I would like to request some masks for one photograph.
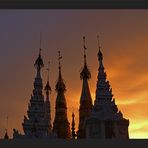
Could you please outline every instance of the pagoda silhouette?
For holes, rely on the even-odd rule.
[[[45,86],[43,89],[42,75],[42,71],[44,64],[41,53],[41,48],[39,48],[39,53],[37,58],[35,61],[34,66],[36,70],[36,74],[35,79],[33,85],[34,86],[28,105],[27,115],[24,118],[22,125],[24,133],[22,134],[17,130],[13,128],[13,139],[68,139],[66,140],[73,139],[129,139],[128,127],[129,125],[129,120],[124,118],[122,113],[118,108],[113,97],[112,90],[108,81],[103,62],[104,57],[103,56],[102,49],[99,42],[99,37],[98,40],[98,46],[99,50],[97,55],[99,64],[95,97],[94,103],[93,103],[90,90],[88,81],[90,80],[91,74],[87,64],[86,55],[86,51],[87,49],[85,41],[85,37],[83,37],[84,63],[84,65],[80,73],[80,78],[82,81],[82,89],[80,97],[79,116],[78,131],[75,131],[75,116],[73,111],[72,116],[72,125],[69,123],[67,115],[67,103],[65,95],[66,87],[62,74],[61,68],[62,70],[61,61],[62,57],[60,51],[58,51],[58,60],[59,64],[58,71],[58,78],[55,86],[55,90],[57,94],[55,105],[55,116],[54,121],[52,126],[51,121],[51,112],[50,97],[51,89],[49,75],[49,63],[48,66],[48,72],[47,81]],[[10,139],[7,130],[5,134],[4,139]],[[43,92],[46,94],[44,98]]]

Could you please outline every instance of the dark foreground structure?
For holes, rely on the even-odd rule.
[[[55,90],[57,94],[55,105],[55,118],[52,126],[51,122],[50,101],[50,96],[51,88],[49,84],[49,66],[48,69],[48,73],[47,82],[44,88],[46,98],[43,94],[43,86],[41,74],[41,71],[44,66],[43,60],[41,56],[41,47],[39,50],[39,54],[34,64],[36,70],[36,74],[34,82],[34,88],[32,92],[31,97],[28,104],[27,116],[25,116],[22,124],[24,132],[24,134],[19,133],[19,130],[13,129],[13,140],[22,139],[53,139],[65,139],[67,140],[78,139],[76,140],[83,139],[129,139],[128,127],[129,125],[129,120],[125,119],[115,103],[115,99],[113,98],[112,89],[107,78],[103,63],[103,55],[101,50],[101,46],[99,44],[98,59],[99,65],[98,72],[96,90],[96,95],[94,103],[92,103],[91,93],[89,87],[88,81],[91,77],[91,74],[88,68],[86,60],[86,52],[85,37],[83,37],[84,46],[84,65],[80,74],[80,78],[82,81],[82,90],[80,98],[79,115],[79,123],[78,130],[79,131],[75,132],[75,128],[74,113],[72,115],[72,128],[70,128],[70,124],[68,120],[67,113],[67,103],[65,95],[66,87],[64,80],[62,76],[61,67],[61,61],[62,57],[59,50],[58,58],[59,64],[58,78],[56,83]],[[5,141],[9,139],[9,136],[6,129],[6,132],[4,137]]]

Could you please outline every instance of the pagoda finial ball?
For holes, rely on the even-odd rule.
[[[101,62],[102,62],[103,58],[103,55],[100,49],[99,48],[98,57],[98,61]]]

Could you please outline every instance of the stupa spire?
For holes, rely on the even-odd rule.
[[[107,77],[106,73],[104,69],[103,62],[103,54],[101,50],[101,46],[99,40],[99,36],[97,36],[98,44],[98,49],[99,47],[98,55],[97,53],[99,64],[98,75],[97,79],[98,77],[96,92],[96,98],[94,104],[94,110],[102,110],[104,112],[106,110],[108,110],[108,114],[116,113],[117,118],[122,118],[123,115],[122,114],[118,109],[117,105],[115,103],[115,99],[113,98],[112,89],[110,86],[109,81],[107,81]]]
[[[85,36],[83,36],[83,42],[84,46],[83,44],[84,52],[84,64],[86,64],[86,48],[87,50],[85,43]]]
[[[100,64],[100,66],[103,66],[103,55],[101,50],[102,50],[100,43],[99,36],[100,35],[97,35],[98,45],[98,50],[99,48],[98,55],[98,60]]]
[[[39,53],[38,57],[35,62],[34,65],[34,66],[37,70],[37,73],[36,77],[40,78],[41,77],[40,72],[42,67],[44,67],[44,65],[43,61],[41,57],[41,50],[43,49],[39,48]]]
[[[110,108],[110,112],[113,109],[116,113],[118,110],[118,109],[116,105],[112,103],[112,104],[111,106],[110,102],[114,100],[112,99],[113,95],[112,92],[112,88],[110,88],[110,86],[109,82],[106,77],[107,77],[106,73],[104,69],[103,62],[103,54],[101,50],[101,44],[100,46],[99,36],[97,36],[98,46],[99,49],[98,54],[97,53],[99,64],[98,75],[97,79],[98,77],[96,92],[96,98],[94,104],[94,108],[95,110],[99,110],[104,108],[104,111],[105,109],[106,111],[107,107],[109,107],[108,112]],[[108,106],[105,105],[107,104],[109,103],[109,106]],[[106,99],[107,98],[109,99]]]
[[[71,137],[70,126],[67,116],[67,104],[66,99],[64,93],[66,91],[66,87],[64,81],[62,77],[61,70],[61,61],[62,57],[60,53],[60,52],[59,50],[58,55],[59,72],[59,74],[58,79],[56,84],[55,89],[57,93],[56,103],[55,110],[55,117],[53,125],[53,132],[56,136],[57,134],[57,138],[68,139],[72,138]]]
[[[75,116],[73,111],[72,116],[72,137],[74,140],[76,136],[75,129],[75,118],[74,120]]]
[[[49,67],[50,61],[48,62],[47,75],[47,81],[46,85],[44,89],[46,92],[46,101],[49,101],[49,93],[51,92],[51,88],[49,82]]]
[[[59,78],[62,79],[61,72],[61,60],[62,58],[61,53],[62,52],[58,51],[58,56],[59,68]]]
[[[79,115],[79,126],[77,134],[79,139],[81,138],[85,138],[85,130],[84,125],[83,127],[86,118],[88,117],[92,110],[92,100],[89,87],[88,82],[88,81],[91,77],[91,74],[87,66],[86,59],[86,48],[87,50],[85,43],[85,37],[83,37],[83,41],[84,57],[84,67],[83,67],[81,72],[80,75],[80,79],[83,80],[82,89],[80,99]]]
[[[57,91],[61,91],[65,92],[66,91],[66,87],[64,81],[62,77],[61,70],[61,60],[62,58],[61,53],[62,52],[58,51],[58,63],[59,73],[58,80],[56,86],[56,91],[59,92]]]
[[[84,56],[84,66],[80,74],[80,79],[86,79],[84,78],[89,79],[91,78],[91,74],[87,66],[86,59],[86,48],[87,50],[85,43],[85,36],[83,36],[83,42]]]
[[[91,115],[87,119],[85,123],[86,130],[86,134],[87,132],[86,138],[108,139],[109,138],[111,139],[115,138],[128,139],[128,130],[129,120],[125,120],[127,119],[123,118],[123,114],[119,111],[117,106],[113,97],[112,90],[110,86],[109,82],[106,77],[106,73],[104,69],[103,62],[103,55],[101,51],[101,48],[98,37],[97,36],[98,42],[99,51],[97,56],[98,56],[99,65],[97,81],[96,90],[96,95],[93,108]]]
[[[61,69],[61,60],[62,58],[61,53],[62,52],[58,51],[58,56],[59,68],[59,72]]]
[[[45,117],[48,124],[48,134],[50,134],[52,129],[51,120],[51,114],[50,109],[51,111],[50,106],[50,102],[49,95],[51,92],[51,88],[49,82],[49,67],[50,61],[48,62],[47,75],[47,81],[46,85],[44,89],[46,93],[45,107],[46,113],[45,114],[46,116]]]
[[[34,65],[37,71],[37,72],[34,82],[34,88],[33,92],[35,96],[35,93],[38,93],[39,96],[39,94],[42,95],[42,89],[43,87],[41,75],[41,70],[44,66],[43,59],[42,61],[41,54],[41,47],[39,50],[39,55],[37,59],[36,60]]]
[[[22,124],[24,132],[26,137],[35,138],[41,138],[45,137],[49,135],[49,130],[50,126],[49,121],[49,117],[47,120],[47,108],[45,104],[43,93],[43,86],[41,74],[41,69],[42,69],[44,65],[41,55],[41,48],[39,48],[39,55],[37,59],[36,60],[34,65],[37,71],[37,74],[34,81],[34,85],[33,94],[31,94],[31,98],[28,104],[27,116],[24,116],[24,120]],[[49,98],[49,88],[47,84],[47,101]]]

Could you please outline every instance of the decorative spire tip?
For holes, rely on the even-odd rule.
[[[98,58],[99,62],[102,62],[103,58],[103,55],[101,51],[101,47],[99,37],[99,35],[97,35],[98,45],[99,50],[98,54]]]
[[[86,48],[87,50],[86,46],[85,41],[85,36],[83,36],[83,42],[84,54],[84,64],[86,64]]]
[[[61,70],[61,60],[62,58],[61,53],[62,52],[58,51],[58,56],[59,66],[59,70]]]
[[[49,91],[51,94],[51,88],[49,84],[49,69],[50,61],[48,61],[48,68],[46,69],[48,73],[47,78],[47,83],[44,89],[46,92],[46,94],[47,96]]]

